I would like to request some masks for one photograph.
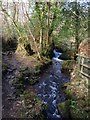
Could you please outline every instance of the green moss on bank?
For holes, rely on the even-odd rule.
[[[34,85],[39,82],[39,78],[41,74],[41,72],[42,74],[44,70],[48,68],[48,67],[51,63],[51,61],[47,59],[48,60],[44,60],[46,61],[42,64],[38,64],[33,68],[25,67],[27,68],[21,68],[17,77],[14,81],[14,85],[16,89],[16,92],[19,96],[22,92],[23,93],[27,86],[31,86]]]
[[[89,80],[79,77],[81,76],[75,75],[75,76],[71,78],[73,78],[70,82],[63,85],[62,88],[67,97],[68,100],[62,103],[61,103],[58,105],[59,109],[60,112],[63,117],[68,117],[68,119],[77,120],[77,119],[82,120],[80,119],[85,120],[89,120],[90,116],[90,94],[89,96],[88,92],[90,88],[88,87],[90,83],[90,82],[87,81]],[[68,105],[67,103],[68,101]]]
[[[62,69],[61,70],[62,72],[70,74],[73,70],[76,62],[73,60],[67,60],[61,63],[62,65]]]
[[[37,119],[36,118],[39,120],[43,120],[44,117],[43,112],[43,111],[45,108],[43,103],[37,96],[34,92],[26,91],[25,90],[21,97],[22,104],[22,108],[20,109],[20,113],[19,113],[21,118],[26,118],[35,119],[33,118]]]

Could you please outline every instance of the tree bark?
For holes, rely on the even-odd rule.
[[[46,45],[49,45],[49,41],[50,43],[49,38],[49,34],[50,22],[50,2],[47,2],[48,11],[47,20],[47,29],[48,27],[47,34],[47,40]]]
[[[88,2],[88,38],[90,38],[90,2]]]
[[[41,58],[41,56],[38,49],[35,37],[33,35],[30,28],[26,22],[26,24],[27,28],[33,40],[35,47],[39,60],[43,60]],[[31,23],[33,26],[34,28],[34,26],[26,10],[26,14],[28,19]]]
[[[75,18],[75,35],[76,47],[76,52],[78,52],[79,42],[79,31],[80,27],[78,26],[80,26],[79,17],[79,8],[78,10],[79,7],[77,2],[75,2],[75,15],[76,13]]]
[[[43,51],[43,29],[41,27],[40,32],[40,46],[39,46],[41,51]]]

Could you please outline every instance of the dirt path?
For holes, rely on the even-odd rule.
[[[16,89],[13,84],[16,78],[17,80],[17,76],[21,75],[20,74],[20,70],[25,69],[27,67],[31,69],[32,72],[32,70],[36,71],[35,70],[34,68],[39,65],[39,66],[43,64],[38,60],[36,55],[30,56],[24,56],[17,54],[16,54],[12,52],[6,52],[8,53],[3,53],[2,59],[3,63],[6,67],[4,68],[6,69],[4,73],[3,72],[2,87],[2,106],[3,104],[2,114],[3,118],[16,118],[20,117],[21,119],[20,114],[20,110],[22,107],[22,101],[20,97],[16,95]],[[29,85],[28,84],[26,89],[31,92],[36,93],[36,92],[33,88],[33,87]],[[33,107],[32,112],[33,110],[37,108],[34,108],[34,106]]]
[[[7,71],[4,75],[3,73],[2,86],[2,94],[3,92],[2,97],[2,106],[3,104],[2,114],[3,118],[17,117],[17,113],[16,110],[15,106],[16,108],[15,104],[19,101],[19,98],[16,98],[16,95],[14,94],[15,90],[12,83],[13,83],[14,79],[15,79],[16,75],[17,74],[19,69],[17,69],[19,65],[18,62],[18,60],[17,62],[15,58],[10,55],[7,54],[9,53],[5,53],[4,55],[3,53],[3,65],[4,63],[7,67],[7,70],[5,71]],[[14,60],[14,64],[12,64],[12,57]]]
[[[15,89],[13,83],[15,79],[19,73],[19,70],[24,67],[33,67],[36,62],[35,58],[34,57],[32,58],[29,57],[29,58],[21,56],[17,54],[16,56],[16,54],[11,52],[12,53],[6,52],[8,53],[3,53],[3,59],[2,57],[3,64],[7,66],[6,71],[7,72],[3,73],[2,86],[2,107],[3,105],[2,114],[3,118],[18,118],[19,108],[21,104],[20,98],[16,96],[15,91]]]

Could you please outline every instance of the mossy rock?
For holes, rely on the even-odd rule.
[[[68,50],[64,52],[63,53],[59,58],[60,59],[66,60],[70,60],[74,59],[74,55],[73,51],[69,50]]]
[[[69,111],[70,100],[68,100],[66,101],[58,104],[59,113],[60,112],[62,117],[68,118],[69,117],[69,113],[68,109]]]
[[[62,68],[61,71],[67,73],[69,73],[69,75],[72,71],[74,67],[75,63],[75,61],[73,60],[67,60],[61,63],[62,64]]]
[[[70,89],[67,89],[64,91],[68,99],[75,99],[76,100],[77,99],[75,95],[74,96],[74,92]]]

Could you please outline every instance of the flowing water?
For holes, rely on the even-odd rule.
[[[47,73],[43,74],[40,81],[35,87],[35,88],[37,91],[38,95],[44,102],[44,103],[48,105],[48,109],[46,111],[46,115],[47,119],[58,118],[60,119],[61,117],[57,107],[57,104],[61,102],[65,101],[66,98],[65,95],[60,88],[60,84],[61,85],[64,83],[69,81],[69,76],[65,75],[66,74],[61,73],[61,62],[62,62],[64,61],[57,58],[63,53],[58,52],[57,53],[55,49],[54,51],[53,51],[55,55],[52,59],[52,64],[49,69]]]

